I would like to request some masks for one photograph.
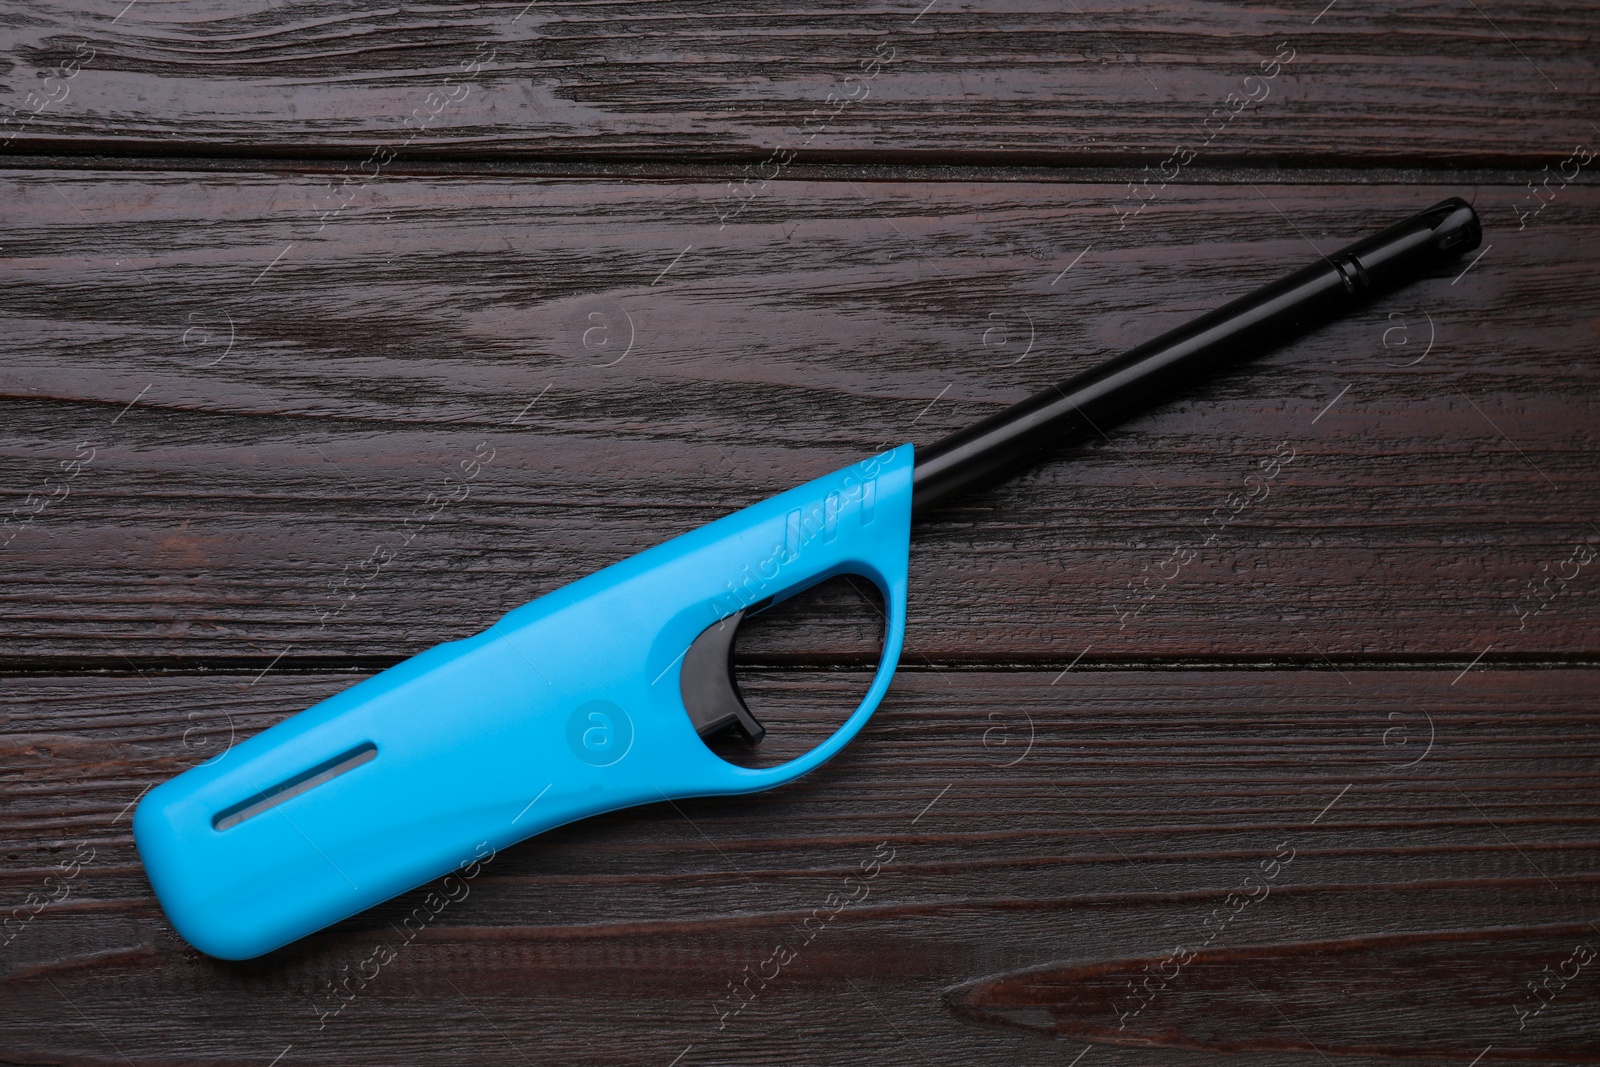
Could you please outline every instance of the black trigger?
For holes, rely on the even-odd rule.
[[[760,744],[766,729],[749,711],[739,691],[733,670],[734,643],[738,626],[745,612],[739,611],[711,625],[697,637],[686,652],[680,678],[680,691],[684,705],[697,732],[703,740],[709,740],[729,729],[737,730],[750,745]]]

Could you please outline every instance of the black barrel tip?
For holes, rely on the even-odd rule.
[[[1474,250],[1480,246],[1482,239],[1482,228],[1480,220],[1471,204],[1458,197],[1450,197],[1428,209],[1422,214],[1433,221],[1434,243],[1436,250],[1454,255],[1458,255]]]

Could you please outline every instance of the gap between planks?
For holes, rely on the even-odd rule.
[[[1551,656],[1547,654],[1463,655],[1416,657],[1393,656],[1178,656],[1003,660],[959,660],[898,663],[896,675],[937,675],[943,673],[1078,674],[1140,671],[1163,672],[1300,672],[1337,673],[1344,670],[1379,673],[1436,671],[1458,677],[1470,671],[1600,670],[1600,655]],[[23,657],[0,661],[0,678],[71,674],[111,677],[149,674],[174,677],[214,674],[258,674],[270,669],[275,674],[346,674],[382,671],[405,661],[412,656],[381,656],[363,657],[310,655],[287,657],[165,657],[142,660],[119,657]],[[846,673],[876,670],[876,657],[834,655],[811,657],[797,655],[739,659],[736,666],[743,671]]]
[[[1282,165],[1238,159],[1193,164],[1184,174],[1184,184],[1200,186],[1338,184],[1420,185],[1456,188],[1466,185],[1525,185],[1530,172],[1561,158],[1562,151],[1548,154],[1460,165],[1442,162],[1339,165]],[[556,180],[654,180],[717,181],[738,177],[766,157],[706,154],[702,156],[649,158],[593,156],[549,159],[465,156],[398,159],[383,170],[386,177],[546,178]],[[966,162],[933,159],[914,161],[880,158],[796,162],[786,167],[780,182],[851,181],[863,182],[1121,184],[1147,177],[1148,161],[1141,157],[1112,163]],[[0,154],[0,171],[83,170],[117,172],[190,172],[204,174],[346,175],[351,162],[364,159],[363,153],[221,154],[208,145],[204,152],[81,152]]]

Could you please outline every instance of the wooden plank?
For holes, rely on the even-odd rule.
[[[293,1061],[566,1062],[713,1062],[1069,1062],[1082,1045],[964,1023],[946,1007],[945,992],[977,977],[1050,963],[1138,965],[1167,953],[1235,892],[1255,895],[1214,941],[1216,951],[1416,935],[1387,977],[1398,988],[1420,988],[1445,963],[1509,1024],[1485,1064],[1512,1048],[1599,1042],[1591,966],[1519,1036],[1513,1008],[1541,962],[1524,952],[1460,952],[1438,934],[1529,942],[1596,915],[1600,884],[1593,670],[1477,670],[1458,680],[1454,671],[1286,671],[1074,671],[1052,684],[1052,671],[905,671],[860,739],[816,774],[776,793],[652,806],[570,826],[497,854],[459,900],[430,913],[421,890],[252,964],[212,962],[175,941],[150,894],[131,844],[126,807],[146,787],[356,679],[332,674],[10,675],[0,681],[0,834],[8,844],[0,889],[15,906],[80,857],[64,898],[11,928],[0,961],[9,1056],[20,1061],[265,1063],[291,1046]],[[1220,1043],[1258,1037],[1270,1012],[1240,1012],[1237,976],[1197,966],[1162,1009],[1203,1014]],[[788,709],[777,738],[837,715],[838,674],[771,671],[752,681],[759,699]],[[1314,967],[1250,973],[1273,1002],[1295,1007],[1327,978]],[[1352,1034],[1388,1019],[1394,1003],[1376,996],[1337,1005]],[[1246,879],[1290,849],[1266,896]],[[1153,1049],[1136,1062],[1182,1065],[1183,1053]],[[1316,1052],[1280,1052],[1273,1063],[1321,1064]],[[1341,1063],[1385,1062],[1398,1043]],[[774,967],[735,1000],[728,988]]]
[[[950,1003],[964,1018],[1109,1044],[1170,1047],[1223,1053],[1282,1052],[1476,1060],[1493,1050],[1502,1062],[1591,1063],[1600,1037],[1592,1016],[1597,995],[1591,975],[1600,929],[1581,921],[1560,926],[1489,931],[1385,935],[1325,942],[1216,949],[1179,945],[1161,958],[1035,968],[980,980],[951,992]],[[1482,981],[1484,974],[1534,976],[1510,997],[1506,982]],[[1266,901],[1272,886],[1262,879],[1234,899],[1247,908],[1252,894]],[[1176,998],[1170,994],[1199,982],[1205,994]],[[1210,915],[1220,924],[1235,911],[1230,903]],[[1276,858],[1261,862],[1267,870],[1281,866]]]
[[[1120,186],[1050,183],[778,183],[737,222],[718,226],[712,184],[427,178],[375,184],[319,232],[310,178],[54,172],[11,176],[1,309],[8,323],[0,443],[8,524],[0,656],[13,663],[296,662],[394,658],[483,628],[501,612],[648,546],[899,440],[930,441],[1199,312],[1455,190],[1395,185],[1177,187],[1119,229]],[[1595,457],[1600,193],[1574,184],[1518,229],[1515,186],[1478,188],[1489,250],[1434,277],[919,526],[914,544],[909,662],[1033,662],[1217,655],[1336,666],[1356,657],[1594,656],[1600,474]],[[742,651],[766,663],[869,658],[872,628],[836,626],[837,597],[784,624],[755,628]],[[456,499],[431,518],[429,493]]]
[[[1578,142],[1592,143],[1600,86],[1590,51],[1600,15],[1570,0],[1478,6],[1435,0],[1388,9],[1349,4],[1219,5],[1187,0],[1077,6],[977,3],[788,5],[788,11],[717,3],[660,9],[613,3],[479,3],[355,12],[330,2],[162,5],[12,5],[0,64],[11,148],[146,152],[353,153],[381,171],[395,159],[445,155],[569,157],[724,156],[751,163],[751,175],[770,178],[794,157],[1159,164],[1203,167],[1246,158],[1279,162],[1556,163]]]

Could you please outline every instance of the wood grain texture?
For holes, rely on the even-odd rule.
[[[337,674],[12,675],[0,683],[0,834],[7,844],[0,891],[20,905],[75,855],[87,857],[62,898],[13,928],[0,957],[8,1058],[21,1062],[265,1063],[290,1046],[292,1062],[601,1063],[680,1063],[1069,1063],[1082,1044],[964,1023],[946,1008],[945,993],[973,977],[1050,963],[1139,965],[1181,943],[1286,841],[1296,853],[1267,895],[1232,919],[1214,949],[1270,946],[1283,963],[1266,995],[1287,1009],[1312,986],[1321,942],[1452,931],[1472,942],[1574,925],[1596,915],[1600,899],[1599,727],[1593,715],[1594,670],[1479,670],[1454,683],[1455,671],[1270,671],[1070,671],[905,671],[858,742],[812,776],[774,793],[646,807],[564,828],[496,855],[459,901],[428,912],[426,891],[410,894],[259,961],[235,965],[203,958],[174,939],[149,892],[128,835],[127,805],[146,787],[356,680]],[[1446,937],[1415,938],[1412,976],[1451,961],[1510,1025],[1503,1046],[1516,1046],[1514,1005],[1541,963],[1526,951],[1460,953]],[[760,699],[789,711],[779,731],[812,729],[836,712],[837,676],[811,670],[768,672],[752,683]],[[1201,1013],[1212,1035],[1245,1042],[1267,1024],[1225,987],[1199,982],[1167,991],[1163,1010]],[[1596,1044],[1592,966],[1534,1021],[1594,1052]],[[1098,1063],[1186,1064],[1188,1053],[1095,1045]],[[730,1001],[729,983],[772,967],[778,944],[795,953],[773,979]],[[1345,1021],[1370,1027],[1389,1009],[1381,999],[1346,1004]],[[1321,1065],[1318,1053],[1281,1051],[1266,1063]],[[1339,1058],[1339,1064],[1394,1062],[1377,1053]],[[381,945],[395,952],[392,963],[369,964]]]
[[[1210,949],[1180,946],[1159,959],[1036,968],[978,981],[952,991],[948,998],[955,1011],[980,1023],[1009,1025],[1101,1043],[1182,1048],[1214,1052],[1287,1052],[1468,1060],[1493,1050],[1501,1061],[1590,1063],[1598,1047],[1593,1018],[1600,994],[1592,973],[1600,927],[1579,921],[1562,926],[1466,932],[1383,935],[1317,943]],[[1505,988],[1483,980],[1485,972],[1531,975],[1508,1003]],[[1265,902],[1271,887],[1264,880],[1248,889]],[[1200,992],[1184,997],[1161,996],[1185,986]],[[1241,1018],[1255,1019],[1253,1027],[1241,1027]]]
[[[930,441],[1341,244],[1456,190],[1377,185],[1175,187],[1119,229],[1120,186],[1050,183],[776,183],[734,223],[716,222],[717,188],[697,183],[417,179],[374,182],[319,231],[316,178],[39,172],[11,175],[5,205],[3,428],[6,582],[0,655],[12,662],[105,664],[392,658],[481,629],[501,612],[659,541],[899,440]],[[940,515],[915,534],[908,662],[1070,663],[1075,657],[1245,656],[1328,668],[1361,657],[1594,656],[1600,471],[1595,464],[1600,193],[1573,184],[1519,230],[1517,187],[1475,189],[1490,245],[1478,262],[1425,281]],[[786,626],[753,631],[741,650],[768,663],[808,656],[863,663],[872,650],[855,630],[833,625],[833,600]],[[1231,513],[1271,457],[1292,455],[1268,493]],[[460,498],[434,520],[419,520],[430,493]],[[450,480],[493,451],[470,485]]]
[[[1598,17],[1591,6],[1555,0],[1507,6],[1431,1],[1388,9],[1350,3],[1236,6],[1172,0],[1131,4],[815,4],[756,9],[734,4],[470,3],[355,11],[339,4],[294,2],[105,5],[12,1],[4,12],[0,73],[14,149],[281,152],[398,150],[407,156],[720,156],[762,161],[776,151],[812,157],[1154,163],[1184,143],[1203,150],[1203,166],[1238,159],[1278,162],[1552,162],[1590,138],[1600,94],[1593,58]],[[1229,94],[1259,98],[1237,120],[1202,127],[1214,110],[1236,107]],[[1266,89],[1251,81],[1275,55],[1295,56]]]

